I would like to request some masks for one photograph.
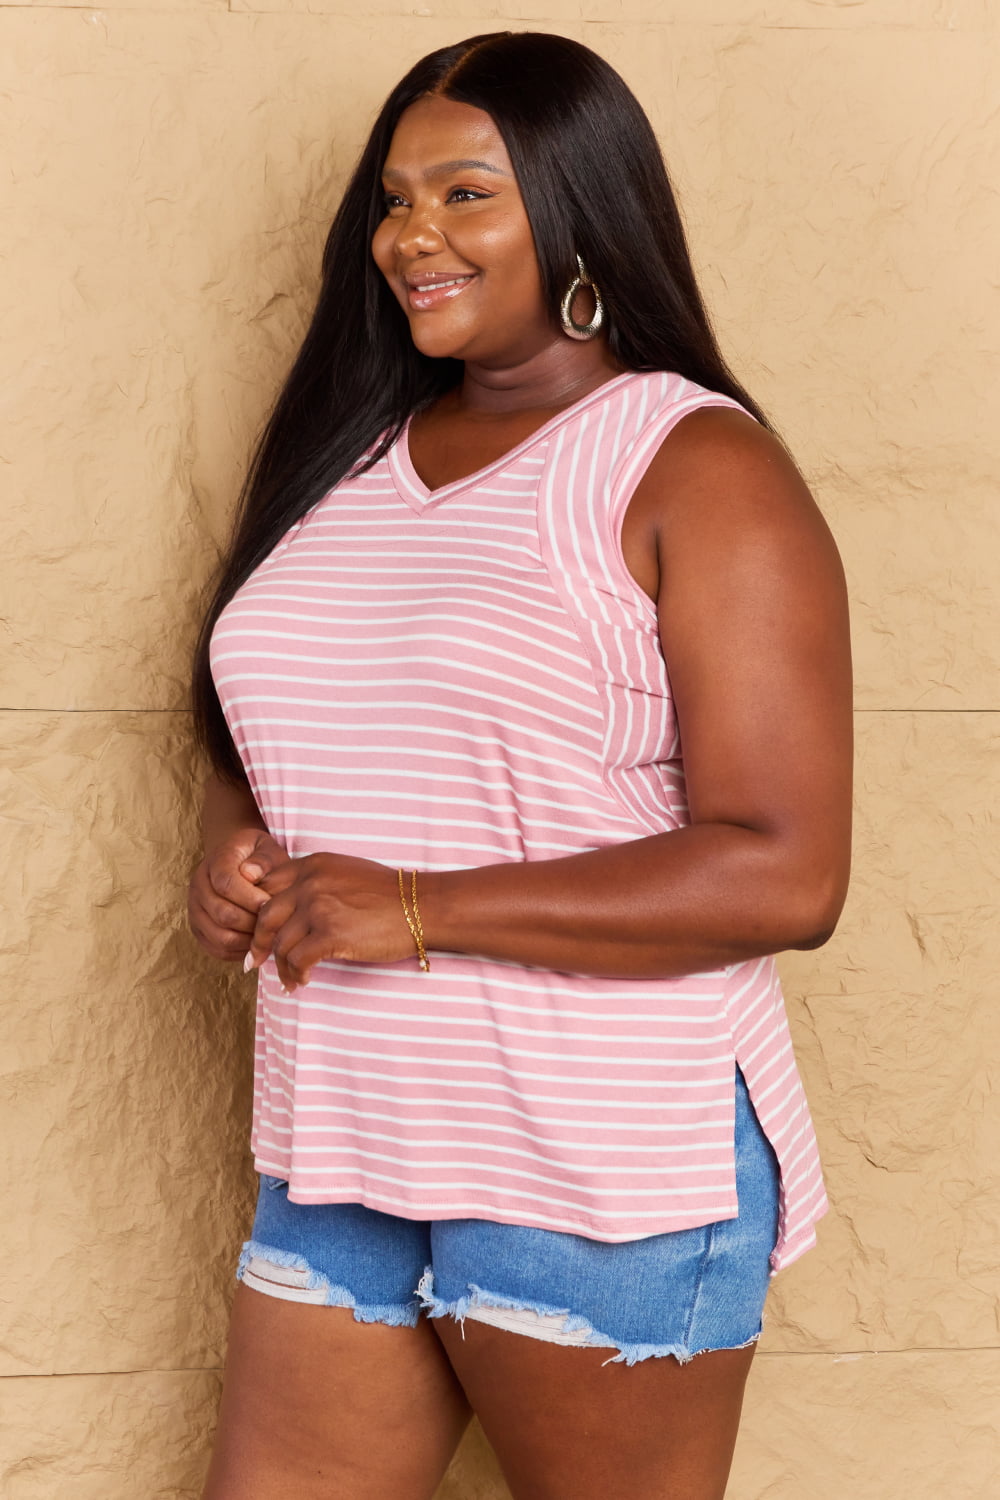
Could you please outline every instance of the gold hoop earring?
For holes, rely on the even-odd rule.
[[[576,255],[578,274],[573,280],[560,305],[560,320],[563,331],[569,337],[582,342],[596,337],[604,322],[604,307],[598,288],[589,275],[580,256]],[[578,324],[574,319],[572,313],[573,302],[578,291],[585,286],[591,287],[595,300],[595,312],[587,324]]]

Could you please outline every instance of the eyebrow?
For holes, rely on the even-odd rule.
[[[506,177],[507,173],[497,166],[485,161],[474,159],[455,159],[427,169],[421,175],[426,180],[446,176],[460,170],[478,170]],[[387,169],[382,174],[387,180],[405,178],[405,172],[399,170]]]

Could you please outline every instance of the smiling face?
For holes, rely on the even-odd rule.
[[[408,317],[414,344],[429,357],[452,357],[491,366],[521,363],[561,337],[545,305],[531,228],[505,144],[491,116],[477,108],[436,96],[425,96],[403,112],[392,140],[383,171],[386,213],[373,238],[373,257]]]

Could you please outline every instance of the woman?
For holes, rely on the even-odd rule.
[[[807,1249],[826,1203],[770,954],[824,943],[842,907],[849,861],[850,675],[844,584],[833,541],[789,458],[722,361],[698,295],[674,201],[648,121],[618,75],[587,49],[560,37],[504,33],[472,39],[424,58],[390,95],[330,231],[317,312],[252,466],[234,542],[199,648],[195,707],[216,768],[206,791],[205,858],[192,880],[191,925],[208,952],[259,968],[254,1147],[262,1182],[255,1226],[241,1260],[209,1500],[431,1497],[474,1409],[517,1497],[722,1496],[769,1273]]]

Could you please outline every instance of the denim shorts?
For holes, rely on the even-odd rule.
[[[708,1350],[744,1347],[758,1339],[777,1230],[779,1175],[774,1153],[756,1118],[741,1074],[737,1069],[735,1144],[738,1218],[621,1243],[607,1243],[572,1234],[475,1219],[412,1221],[354,1204],[293,1204],[283,1180],[262,1175],[252,1238],[244,1246],[236,1276],[248,1286],[278,1298],[353,1309],[356,1321],[415,1327],[420,1316],[467,1318],[551,1342],[613,1349],[611,1361],[632,1364],[651,1357],[672,1356],[682,1362]]]

